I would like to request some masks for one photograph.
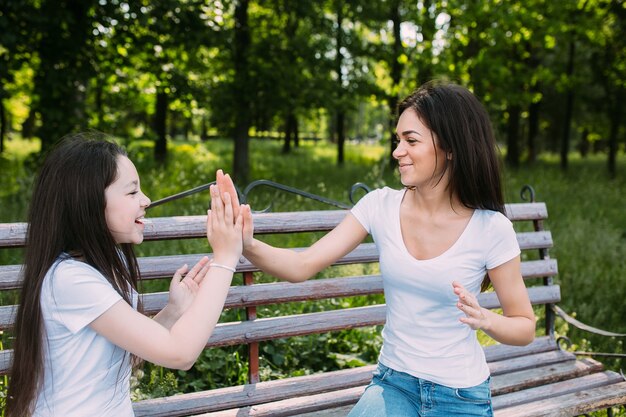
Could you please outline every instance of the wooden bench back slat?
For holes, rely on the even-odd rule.
[[[193,265],[203,256],[212,256],[211,252],[206,254],[197,254],[164,256],[144,257],[138,258],[142,279],[148,279],[167,278],[171,277],[179,266],[184,264]],[[373,243],[365,243],[360,245],[353,251],[332,265],[340,265],[360,263],[372,263],[378,261],[378,251]],[[558,272],[556,260],[540,260],[522,262],[522,272],[524,277],[537,277],[554,276]],[[21,280],[20,275],[21,265],[1,265],[0,270],[0,290],[17,289],[21,287]],[[518,233],[518,241],[524,249],[553,246],[550,232],[528,232],[526,233]],[[237,266],[238,272],[255,272],[260,270],[243,257]],[[293,248],[298,252],[305,248]]]
[[[290,233],[332,230],[346,215],[348,210],[321,210],[319,211],[272,213],[257,213],[253,215],[256,234],[265,234]],[[202,215],[195,216],[157,217],[147,219],[144,234],[144,240],[159,240],[197,238],[204,237],[206,233],[206,216]],[[545,203],[514,203],[505,205],[507,215],[512,221],[529,220],[542,220],[547,218],[547,209]],[[24,246],[27,227],[25,222],[0,224],[0,247],[19,247]]]
[[[237,308],[299,301],[373,294],[381,294],[383,290],[382,279],[380,275],[373,275],[369,276],[362,276],[312,280],[301,283],[297,285],[281,282],[266,284],[258,284],[251,286],[234,286],[230,288],[225,304],[225,308]],[[555,272],[556,260],[541,261],[530,261],[522,263],[522,272],[526,279],[538,276],[548,276]],[[165,306],[168,298],[167,293],[152,293],[143,295],[144,310],[146,314],[155,314]],[[5,330],[12,327],[17,306],[0,306],[0,330]],[[487,308],[494,308],[499,305],[497,298],[487,293],[480,296]],[[550,299],[554,299],[554,295],[548,291],[544,295]],[[523,266],[529,263],[529,267]]]

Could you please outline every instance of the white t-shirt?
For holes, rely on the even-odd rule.
[[[399,213],[405,190],[394,190],[387,187],[367,193],[350,211],[372,236],[380,255],[380,265],[387,307],[386,322],[383,331],[383,345],[379,358],[380,362],[393,369],[446,386],[457,388],[466,388],[480,384],[490,375],[483,350],[477,340],[475,331],[458,320],[464,314],[455,306],[459,298],[453,293],[452,281],[458,281],[473,294],[477,295],[487,269],[495,268],[519,255],[520,250],[512,224],[502,213],[486,210],[475,210],[467,226],[456,242],[443,254],[429,260],[418,260],[409,253],[402,238]]]
[[[75,417],[93,416],[129,417],[134,415],[130,398],[129,383],[131,371],[130,358],[126,351],[116,346],[90,328],[89,324],[122,298],[100,272],[90,266],[62,255],[51,268],[44,279],[41,296],[41,304],[46,333],[44,337],[44,382],[37,399],[34,417],[51,416]],[[137,306],[137,294],[133,290],[133,307]]]

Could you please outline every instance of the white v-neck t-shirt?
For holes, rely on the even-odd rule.
[[[400,206],[406,190],[394,190],[387,187],[367,193],[350,211],[373,238],[379,252],[386,304],[386,323],[383,330],[383,344],[378,361],[391,368],[439,384],[456,388],[466,388],[483,383],[490,374],[483,351],[477,340],[476,332],[458,320],[464,314],[455,306],[459,298],[453,293],[452,281],[458,281],[472,294],[477,295],[486,272],[512,259],[521,253],[512,224],[502,213],[488,210],[475,210],[468,224],[456,242],[447,250],[437,257],[425,260],[418,260],[409,253],[403,241],[400,224]]]

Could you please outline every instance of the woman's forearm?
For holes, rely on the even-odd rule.
[[[482,328],[484,332],[497,341],[504,344],[521,346],[529,344],[534,340],[535,332],[535,320],[525,316],[517,316],[509,317],[501,315],[483,307],[483,313],[488,320],[489,325]]]

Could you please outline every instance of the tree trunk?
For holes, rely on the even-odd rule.
[[[391,20],[393,24],[394,42],[391,72],[392,84],[392,91],[388,98],[389,108],[390,113],[389,124],[390,140],[389,167],[394,170],[397,166],[397,161],[393,156],[393,151],[395,150],[396,134],[395,132],[397,115],[396,116],[398,101],[398,87],[401,80],[402,70],[402,65],[400,62],[400,56],[402,52],[402,43],[400,31],[401,18],[400,13],[400,2],[395,0],[391,10]]]
[[[336,117],[337,123],[336,127],[337,143],[337,165],[343,165],[344,161],[345,127],[345,111],[343,101],[344,92],[342,71],[343,61],[343,55],[341,51],[343,44],[343,28],[342,28],[344,12],[343,8],[344,6],[343,1],[339,0],[337,3],[337,21],[336,44],[336,63],[337,80],[338,84],[337,89],[337,102]]]
[[[569,85],[567,90],[565,106],[565,110],[563,134],[561,142],[560,158],[561,162],[560,164],[562,169],[565,170],[568,168],[568,156],[570,145],[570,137],[571,123],[573,115],[574,93],[572,86]],[[568,80],[571,81],[574,71],[575,45],[575,41],[572,34],[572,38],[570,41],[567,67],[566,72]]]
[[[537,154],[536,144],[536,140],[539,130],[539,117],[540,101],[531,103],[529,107],[528,134],[528,139],[527,143],[528,149],[528,157],[527,161],[529,164],[533,164],[536,162]]]
[[[294,114],[293,119],[293,123],[294,143],[294,147],[298,148],[300,144],[299,143],[299,126],[298,119]]]
[[[235,75],[234,80],[235,113],[238,115],[234,131],[234,160],[233,177],[240,183],[247,183],[249,178],[249,138],[248,134],[251,121],[250,109],[249,84],[248,52],[250,45],[250,29],[248,23],[248,12],[249,0],[238,0],[235,9],[234,60]]]
[[[285,122],[285,134],[282,151],[282,154],[287,154],[289,153],[291,149],[292,133],[291,113],[290,113],[286,115]]]
[[[507,148],[506,161],[509,166],[514,167],[519,167],[519,133],[520,107],[517,105],[511,105],[509,108],[509,118],[507,128]]]
[[[157,92],[156,101],[155,116],[154,125],[157,136],[155,144],[154,153],[155,160],[161,163],[165,161],[167,154],[167,143],[166,139],[167,125],[167,118],[168,96],[162,89]]]
[[[7,128],[6,127],[6,117],[4,104],[3,99],[3,95],[4,94],[0,93],[0,153],[1,155],[4,151],[4,143],[6,135]]]
[[[609,110],[610,126],[610,131],[608,145],[608,156],[607,160],[609,176],[613,179],[616,178],[617,173],[616,168],[616,159],[618,144],[617,145],[619,131],[621,120],[622,106],[623,94],[618,93]]]
[[[345,112],[341,109],[337,114],[337,138],[338,154],[337,163],[341,166],[344,162],[344,156],[345,134],[345,126],[344,128],[345,120]]]

